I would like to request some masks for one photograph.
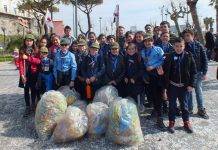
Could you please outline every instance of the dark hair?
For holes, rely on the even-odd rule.
[[[162,32],[160,36],[163,36],[165,34],[169,34],[169,32]]]
[[[188,33],[192,35],[195,35],[195,33],[192,29],[189,28],[185,29],[182,33],[183,38],[185,34]]]
[[[65,26],[64,30],[68,29],[71,30],[71,27],[67,25],[68,26]]]
[[[154,30],[157,28],[159,29],[160,26],[156,26],[155,25]]]
[[[174,45],[176,43],[180,43],[184,42],[184,39],[181,37],[176,37],[174,40]]]
[[[108,35],[107,37],[107,41],[108,40],[112,38],[115,40],[116,39],[114,35]]]
[[[24,54],[26,53],[27,47],[25,43],[26,39],[24,39],[23,44],[19,50],[19,54],[23,55]],[[37,50],[36,42],[33,40],[33,43],[32,47],[33,51],[36,50]]]
[[[123,26],[118,26],[119,30],[121,28],[125,29],[125,27]]]
[[[150,24],[146,24],[144,28],[146,28],[150,26],[151,27],[153,26]]]
[[[131,31],[127,31],[125,34],[125,38],[126,38],[130,35],[134,35],[135,34]]]
[[[101,34],[98,36],[98,40],[99,40],[103,37],[107,37],[106,36],[105,34]]]
[[[92,33],[96,38],[96,34],[93,32],[89,32],[88,34],[88,38]]]
[[[170,27],[170,23],[167,21],[163,21],[160,23],[160,27],[162,25],[167,25],[169,29]]]
[[[143,31],[138,31],[134,34],[137,35],[138,34],[143,36],[144,39],[145,35],[145,32]]]
[[[72,46],[79,43],[77,42],[79,41],[73,41],[71,45]]]

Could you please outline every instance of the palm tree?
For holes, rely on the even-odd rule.
[[[204,22],[206,30],[207,30],[208,32],[209,28],[211,29],[213,27],[214,19],[211,17],[206,17],[205,19],[204,17]]]
[[[204,39],[202,31],[200,24],[200,23],[197,11],[197,7],[196,7],[198,0],[187,0],[186,3],[187,1],[187,6],[188,4],[192,17],[192,21],[193,19],[194,26],[197,32],[197,36],[198,36],[200,42],[204,44]]]

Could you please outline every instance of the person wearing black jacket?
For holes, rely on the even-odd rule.
[[[179,101],[182,113],[182,117],[184,124],[184,128],[188,133],[192,133],[193,131],[189,121],[188,100],[188,92],[192,91],[194,86],[195,78],[196,72],[197,74],[195,63],[191,53],[184,51],[185,45],[185,41],[181,38],[176,38],[175,41],[174,48],[175,52],[168,54],[166,58],[163,67],[164,65],[164,72],[166,89],[168,90],[169,106],[169,124],[168,128],[171,133],[175,132],[174,126],[175,122],[177,103],[176,105],[177,97]]]
[[[127,46],[126,53],[127,53],[125,56],[125,74],[124,78],[125,90],[125,96],[129,96],[133,98],[137,103],[138,101],[138,105],[142,110],[140,111],[143,111],[144,103],[144,97],[142,94],[144,91],[143,79],[144,71],[144,65],[143,60],[139,54],[137,53],[137,49],[135,44],[131,43]]]
[[[205,46],[207,49],[207,54],[208,60],[209,60],[213,59],[211,58],[212,56],[213,50],[215,46],[215,39],[213,33],[213,28],[211,28],[210,31],[208,31],[205,35],[205,39],[206,43]]]
[[[121,91],[122,93],[122,83],[125,72],[124,60],[122,55],[119,54],[119,44],[116,42],[115,42],[111,44],[111,52],[105,59],[105,67],[106,69],[104,79],[106,84],[111,85],[112,85],[117,88],[120,96],[122,96]]]
[[[195,86],[195,90],[197,103],[198,110],[197,114],[201,117],[205,119],[207,119],[209,118],[204,107],[204,102],[202,90],[202,82],[204,79],[205,81],[207,77],[206,76],[208,68],[208,62],[206,54],[205,49],[201,43],[195,40],[194,39],[194,33],[192,29],[187,29],[183,31],[183,36],[186,43],[185,46],[185,50],[193,55],[196,64],[197,72],[197,77]],[[190,93],[189,100],[189,111],[192,112],[193,110],[192,93]]]

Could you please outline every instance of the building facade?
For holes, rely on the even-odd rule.
[[[0,0],[0,34],[10,35],[25,34],[28,30],[32,30],[33,32],[37,32],[37,25],[35,21],[29,12],[21,11],[19,11],[17,6],[19,5],[20,1],[21,0]]]

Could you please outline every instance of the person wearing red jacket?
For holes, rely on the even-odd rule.
[[[34,36],[31,34],[27,34],[24,40],[24,44],[22,48],[20,49],[19,62],[19,71],[21,79],[19,85],[24,88],[24,96],[26,105],[26,109],[23,117],[26,117],[31,114],[30,113],[34,111],[36,104],[36,97],[37,95],[36,84],[38,76],[40,61],[40,59],[37,48],[36,48],[34,40],[35,40]],[[29,91],[31,91],[31,102],[30,99],[30,95]]]

